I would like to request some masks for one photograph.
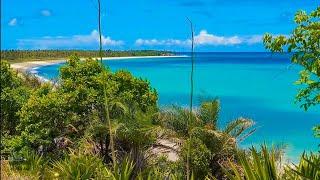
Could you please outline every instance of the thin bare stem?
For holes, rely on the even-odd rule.
[[[193,116],[193,98],[194,82],[193,78],[194,74],[194,30],[192,21],[188,18],[186,19],[189,21],[191,30],[191,65],[190,82],[190,100],[189,115],[189,119],[187,123],[188,132],[190,128],[189,127],[190,123],[194,120],[192,120]],[[187,180],[191,179],[190,178],[190,150],[191,136],[189,132],[189,141],[187,149]]]
[[[112,162],[114,170],[115,170],[116,164],[116,159],[114,143],[113,135],[112,130],[112,126],[109,111],[108,101],[107,92],[107,82],[105,81],[103,89],[104,97],[105,102],[104,103],[105,110],[107,122],[108,124],[107,126],[109,127],[110,145],[112,157]],[[99,53],[101,65],[103,68],[104,75],[106,80],[107,80],[107,76],[102,59],[102,42],[101,23],[101,4],[100,0],[98,0],[98,20],[99,38]]]
[[[101,25],[101,4],[100,0],[98,0],[98,23],[99,39],[99,55],[101,64],[103,67],[102,58],[102,40]]]
[[[191,65],[190,82],[190,108],[189,106],[190,113],[189,111],[190,115],[189,120],[190,121],[189,124],[192,120],[192,117],[193,103],[194,80],[193,81],[194,77],[194,30],[192,21],[188,18],[186,19],[189,21],[191,30]]]
[[[106,84],[105,82],[104,91],[104,97],[105,101],[104,108],[105,106],[106,117],[109,129],[110,141],[110,145],[112,158],[114,170],[115,170],[116,160],[115,150],[114,145],[114,141],[113,136],[112,127],[109,111],[108,104],[108,100],[106,92]],[[106,73],[105,74],[106,76]]]

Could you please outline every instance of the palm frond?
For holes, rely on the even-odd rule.
[[[244,179],[257,180],[275,180],[280,179],[280,173],[276,166],[275,153],[273,149],[269,151],[265,145],[261,145],[261,152],[258,152],[253,146],[250,150],[250,151],[249,155],[244,152],[239,152],[237,153],[241,169],[237,168],[234,162],[229,161],[229,165],[231,168],[231,170],[227,170],[225,167],[223,168],[226,174],[229,179],[238,180]]]
[[[130,180],[133,172],[134,166],[134,162],[127,157],[126,156],[120,165],[118,164],[116,164],[114,168],[114,172],[108,171],[112,176],[112,179],[117,180]]]
[[[294,168],[290,168],[291,170],[294,174],[292,178],[293,179],[297,179],[302,178],[300,179],[316,180],[320,180],[320,155],[319,153],[315,154],[311,153],[312,154],[308,155],[305,153],[303,153],[300,159],[300,161],[298,165],[294,165]]]
[[[211,124],[216,130],[217,124],[220,108],[220,104],[219,100],[215,99],[216,100],[208,101],[201,103],[199,110],[199,114],[200,118],[203,122],[205,124]]]
[[[245,137],[248,137],[245,135],[251,135],[255,130],[255,129],[250,130],[250,131],[244,135],[242,134],[254,125],[254,121],[253,121],[250,119],[248,119],[240,117],[241,118],[239,118],[228,123],[226,127],[223,131],[225,133],[230,135],[235,138],[238,138],[241,134],[242,136],[241,140],[242,139]]]

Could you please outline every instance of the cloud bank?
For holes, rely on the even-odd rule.
[[[90,34],[84,35],[62,36],[46,36],[39,38],[18,39],[17,45],[19,49],[94,49],[98,48],[99,40],[99,34],[97,30],[93,30]],[[198,34],[194,36],[195,42],[195,46],[200,47],[232,47],[240,45],[248,45],[261,44],[262,40],[262,35],[238,36],[220,36],[208,33],[206,30],[201,30]],[[115,40],[108,36],[102,36],[102,45],[108,46],[104,48],[123,49],[124,47],[147,48],[163,48],[167,49],[178,48],[186,48],[190,47],[191,43],[191,39],[146,39],[140,38],[135,40],[134,44],[123,46],[125,45],[124,41],[120,40]],[[13,24],[17,23],[16,19]]]
[[[201,30],[198,35],[194,36],[195,44],[197,46],[232,46],[236,45],[245,44],[251,45],[252,44],[261,43],[262,41],[262,35],[240,36],[219,36],[212,34],[209,33],[205,30]],[[163,40],[155,39],[144,39],[140,38],[135,41],[135,45],[138,46],[188,46],[192,43],[190,39],[183,40],[175,39],[167,39]]]
[[[89,35],[76,35],[68,37],[62,36],[54,36],[56,37],[47,36],[39,38],[29,39],[22,39],[18,40],[18,47],[22,49],[43,49],[64,48],[68,49],[83,48],[89,48],[96,47],[98,46],[99,38],[99,34],[97,30],[93,30]],[[124,45],[124,42],[120,40],[114,40],[109,37],[102,36],[102,44],[108,46],[112,46],[114,47]]]

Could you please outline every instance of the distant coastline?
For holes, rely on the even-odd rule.
[[[60,59],[50,60],[43,60],[31,61],[12,63],[11,66],[12,68],[19,71],[24,72],[31,72],[32,74],[32,69],[39,67],[44,66],[55,64],[62,63],[66,62],[66,59],[58,58]],[[103,57],[103,60],[111,61],[116,60],[138,59],[151,58],[166,58],[171,57],[169,58],[175,57],[179,58],[180,57],[188,57],[184,55],[178,55],[180,56],[174,55],[162,55],[160,56],[135,56],[117,57]],[[81,60],[87,59],[85,58],[81,58]],[[92,59],[96,59],[98,58],[94,58]]]
[[[100,57],[100,52],[96,50],[1,50],[1,58],[2,60],[6,60],[11,63],[27,61],[34,61],[62,59],[65,59],[73,55],[78,55],[76,56],[85,58],[94,57]],[[109,50],[105,50],[101,52],[102,57],[118,57],[141,56],[169,56],[174,55],[176,54],[170,51],[148,50],[129,50],[117,51]]]

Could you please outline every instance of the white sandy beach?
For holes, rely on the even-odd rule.
[[[16,70],[25,72],[37,67],[49,65],[66,62],[66,60],[64,59],[59,59],[55,60],[45,60],[35,61],[31,61],[16,63],[11,64],[11,67]],[[166,58],[183,57],[187,57],[185,56],[132,56],[128,57],[103,57],[103,60],[122,60],[131,59],[150,58]],[[84,59],[83,57],[82,59]],[[97,59],[99,59],[98,57]]]

